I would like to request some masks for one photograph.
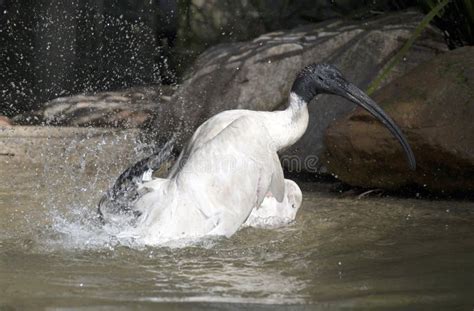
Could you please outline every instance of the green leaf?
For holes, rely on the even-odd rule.
[[[407,53],[424,29],[425,30],[434,17],[438,15],[441,11],[451,0],[442,0],[435,6],[431,10],[423,19],[420,23],[415,29],[408,40],[391,60],[385,68],[371,83],[368,88],[366,92],[370,95],[379,87],[381,83],[387,76],[394,67],[405,57]]]

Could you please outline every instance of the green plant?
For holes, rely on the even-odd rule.
[[[447,45],[452,49],[458,47],[468,45],[474,45],[474,0],[451,0],[449,4],[442,8],[442,10],[433,18],[433,23],[445,33]],[[418,0],[418,5],[426,12],[430,11],[440,3],[440,0]]]
[[[397,53],[390,61],[383,71],[371,82],[366,92],[370,95],[380,86],[381,82],[385,79],[388,74],[403,58],[407,53],[415,41],[426,27],[427,27],[434,17],[439,15],[442,11],[445,6],[452,0],[440,0],[423,19],[420,23],[416,28],[408,40]]]

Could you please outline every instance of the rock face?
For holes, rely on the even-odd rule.
[[[75,126],[80,127],[90,126],[105,127],[136,128],[147,124],[157,110],[157,105],[164,104],[169,100],[169,94],[173,90],[162,87],[151,87],[140,87],[128,89],[122,91],[98,93],[94,95],[80,95],[58,98],[46,103],[41,110],[23,114],[15,117],[15,121],[20,124],[35,125]]]
[[[12,127],[11,126],[13,125],[10,119],[4,116],[0,115],[0,128]]]
[[[322,0],[300,0],[295,2],[283,0],[261,1],[251,1],[191,0],[181,4],[180,10],[187,13],[180,16],[183,20],[180,24],[180,35],[186,37],[187,45],[194,45],[209,46],[221,42],[238,41],[247,40],[261,34],[277,29],[287,29],[306,23],[310,20],[322,21],[340,16],[344,9],[349,10],[363,7],[366,4],[356,0],[346,0],[337,4]]]
[[[413,149],[417,160],[417,169],[413,172],[409,171],[402,149],[397,142],[382,125],[364,111],[358,109],[345,119],[329,127],[325,138],[328,149],[325,158],[328,168],[342,180],[352,185],[367,187],[397,188],[410,184],[417,184],[432,191],[449,192],[474,192],[474,47],[464,47],[437,57],[419,66],[404,76],[394,81],[376,93],[373,97],[401,127]]]
[[[208,50],[200,56],[181,87],[172,98],[172,111],[159,112],[155,127],[175,129],[182,127],[181,142],[185,141],[202,122],[218,112],[230,109],[275,110],[285,104],[295,75],[306,65],[316,62],[330,62],[339,67],[351,81],[363,88],[376,76],[408,38],[415,27],[423,17],[417,12],[405,12],[365,21],[344,21],[338,20],[308,25],[288,31],[277,32],[263,35],[249,42],[219,45]],[[300,142],[288,151],[287,155],[296,155],[303,167],[298,168],[314,171],[314,163],[308,168],[305,159],[318,157],[324,149],[323,140],[323,133],[328,124],[355,109],[352,104],[338,97],[321,97],[310,104],[310,124],[307,132]],[[446,49],[441,33],[429,27],[411,49],[404,62],[400,63],[392,72],[387,81],[401,75],[421,62]],[[163,135],[171,134],[164,131]]]
[[[370,3],[358,0],[340,0],[336,1],[318,0],[301,0],[295,1],[279,0],[265,1],[199,0],[180,1],[178,10],[186,14],[179,14],[180,21],[179,26],[179,44],[189,52],[189,47],[194,51],[202,51],[207,47],[220,43],[242,41],[249,40],[259,35],[280,29],[290,29],[300,25],[332,19],[347,15],[351,12],[358,11],[357,15],[361,16],[370,14],[370,10],[381,11],[387,11],[394,8],[380,1]],[[402,8],[398,5],[397,11]]]

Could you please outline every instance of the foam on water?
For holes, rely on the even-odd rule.
[[[53,239],[49,242],[67,249],[89,249],[112,248],[120,244],[128,246],[133,245],[133,242],[125,238],[119,239],[118,234],[121,231],[119,227],[104,225],[101,224],[97,216],[87,208],[75,206],[71,209],[76,211],[73,219],[67,216],[56,212],[52,214],[52,227]],[[123,227],[122,230],[128,230]]]
[[[143,249],[149,246],[154,247],[181,248],[192,246],[196,246],[206,248],[213,248],[217,243],[226,238],[218,236],[206,236],[198,238],[164,239],[156,239],[152,245],[148,244],[138,233],[140,229],[126,219],[121,222],[103,224],[99,221],[96,212],[87,207],[81,207],[73,206],[74,217],[67,216],[56,211],[49,214],[52,218],[51,235],[49,240],[45,241],[48,247],[68,249],[112,249],[118,246],[123,246],[135,249]],[[243,225],[242,227],[253,227],[265,229],[277,229],[289,225],[292,221],[287,219],[283,220],[276,217],[260,218],[258,222]]]
[[[51,225],[49,234],[49,239],[43,241],[45,247],[51,250],[58,248],[76,250],[88,250],[113,249],[118,246],[123,246],[135,249],[143,249],[149,246],[155,247],[182,248],[192,246],[197,246],[205,248],[213,247],[223,237],[210,236],[199,238],[170,240],[168,239],[159,239],[152,245],[146,244],[142,238],[136,233],[140,230],[136,226],[125,217],[120,221],[103,224],[99,219],[95,208],[88,206],[75,205],[67,207],[68,213],[61,213],[56,209],[52,209],[48,216],[51,218]]]

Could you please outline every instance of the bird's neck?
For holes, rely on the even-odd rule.
[[[307,129],[309,117],[307,106],[307,102],[295,93],[291,92],[289,97],[287,109],[280,111],[273,112],[270,133],[272,133],[273,139],[277,150],[282,150],[292,145],[301,138]]]

